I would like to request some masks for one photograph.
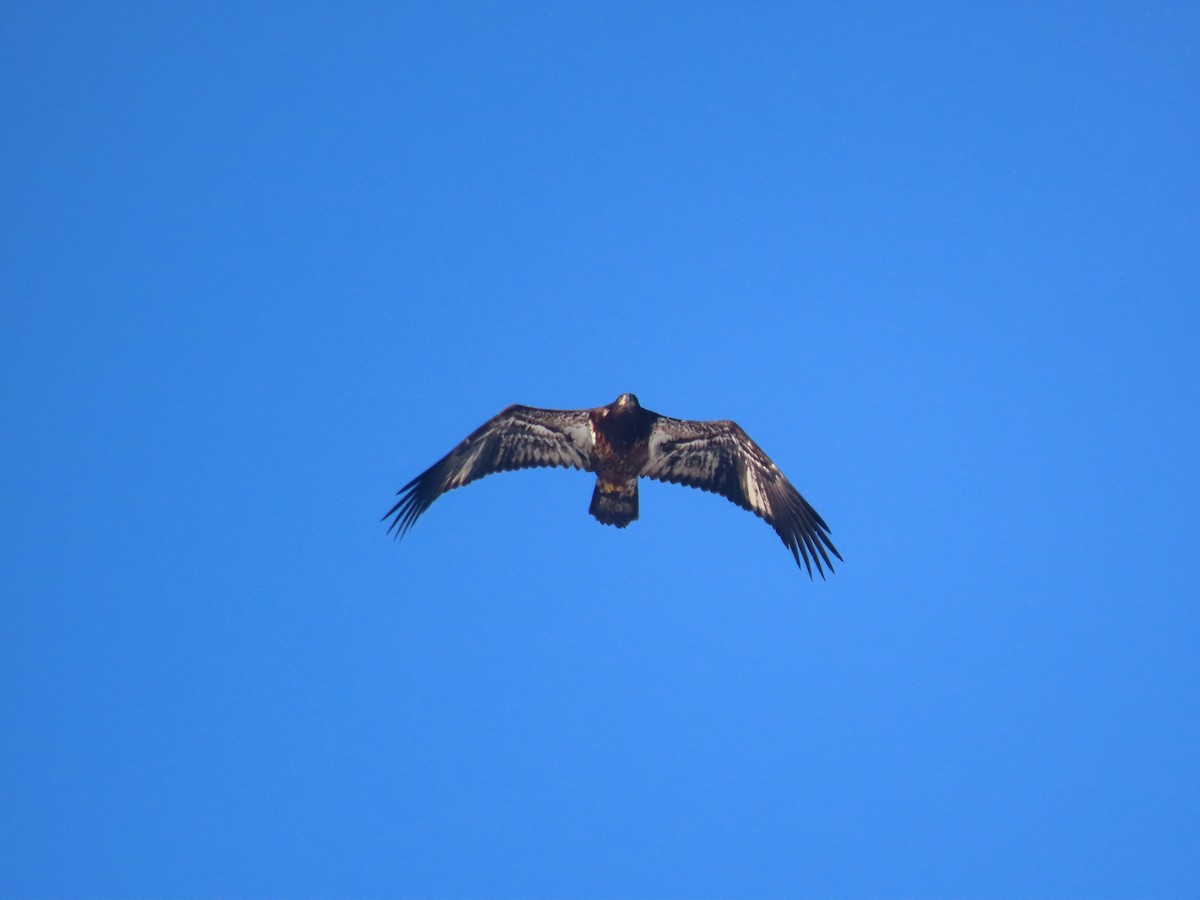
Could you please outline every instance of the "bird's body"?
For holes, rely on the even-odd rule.
[[[640,407],[634,398],[632,402],[622,402],[628,394],[611,405],[588,411],[593,440],[593,458],[597,481],[589,512],[602,523],[624,528],[638,517],[638,479],[644,470],[649,458],[649,439],[656,415]]]
[[[823,564],[833,571],[829,553],[841,559],[829,536],[826,524],[750,437],[732,421],[689,421],[665,417],[641,407],[635,395],[625,393],[608,406],[584,410],[549,410],[512,405],[475,431],[446,456],[399,491],[400,499],[383,518],[393,520],[389,529],[401,536],[440,494],[494,472],[533,467],[576,467],[598,476],[589,511],[599,522],[624,528],[638,517],[638,478],[643,477],[695,487],[720,494],[770,523],[801,565],[824,576]]]

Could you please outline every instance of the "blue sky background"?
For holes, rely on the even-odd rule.
[[[1200,628],[1196,571],[1200,490],[1200,9],[1190,4],[1021,4],[6,4],[0,9],[1,495],[0,892],[8,896],[912,896],[1200,896]],[[587,516],[592,479],[562,470],[500,475],[444,497],[398,545],[379,521],[397,489],[506,404],[595,407],[628,390],[668,416],[738,420],[828,520],[846,561],[828,581],[809,582],[763,523],[709,494],[644,483],[641,521],[621,532]]]

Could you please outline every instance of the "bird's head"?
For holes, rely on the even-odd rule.
[[[616,401],[616,406],[621,409],[635,409],[640,407],[638,399],[634,394],[626,392],[619,396]]]

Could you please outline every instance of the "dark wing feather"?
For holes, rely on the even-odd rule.
[[[651,433],[648,462],[640,475],[661,481],[681,484],[716,493],[761,517],[774,528],[800,565],[812,576],[813,568],[824,578],[823,563],[832,573],[833,567],[829,553],[842,560],[830,539],[828,526],[791,484],[776,465],[740,427],[731,421],[696,422],[659,417]]]
[[[507,408],[475,431],[438,462],[398,491],[400,499],[382,519],[394,518],[388,530],[401,537],[422,513],[443,493],[495,472],[538,467],[572,467],[592,471],[592,436],[588,411],[558,411],[514,405]]]

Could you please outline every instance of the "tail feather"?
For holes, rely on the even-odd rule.
[[[600,479],[597,480],[589,511],[601,523],[623,528],[638,518],[638,488],[637,479],[633,478],[629,483],[619,485],[607,484]]]

